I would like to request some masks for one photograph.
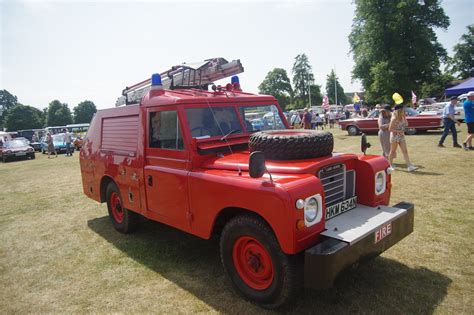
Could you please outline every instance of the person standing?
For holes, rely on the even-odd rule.
[[[391,108],[388,104],[381,109],[380,114],[378,120],[378,125],[379,129],[378,134],[382,149],[383,153],[383,156],[387,158],[388,159],[390,152],[391,145],[390,142],[390,133],[389,128],[391,117]]]
[[[404,131],[408,125],[407,119],[406,118],[403,103],[395,106],[393,114],[389,126],[391,150],[390,148],[389,161],[391,166],[389,167],[390,171],[394,171],[394,168],[392,167],[393,159],[395,158],[396,154],[397,147],[399,146],[403,154],[407,167],[408,172],[414,171],[419,168],[410,163],[410,161],[406,144]]]
[[[304,129],[311,129],[311,123],[312,117],[311,110],[308,110],[307,107],[304,111],[303,118],[304,125]]]
[[[48,158],[49,160],[51,155],[53,152],[55,156],[57,159],[57,155],[58,156],[54,146],[54,142],[50,132],[47,133],[46,141],[48,149]]]
[[[329,111],[328,115],[329,121],[329,126],[331,129],[334,128],[334,127],[336,116],[334,112],[335,111]]]
[[[320,114],[316,113],[315,122],[316,120],[316,129],[317,131],[318,127],[321,127],[321,130],[325,130],[324,129],[323,119],[318,115]]]
[[[474,135],[474,91],[471,91],[467,93],[467,99],[468,100],[464,101],[463,106],[465,114],[465,121],[467,125],[467,129],[468,135],[466,139],[462,145],[465,151],[466,150],[474,150],[473,146],[472,145],[472,139]]]
[[[291,117],[290,120],[291,127],[292,125],[294,129],[299,129],[300,127],[301,120],[299,116],[298,112],[295,111]]]
[[[72,140],[72,136],[71,135],[67,129],[65,129],[64,140],[66,147],[66,156],[72,156],[71,145]]]
[[[455,114],[455,106],[457,103],[457,98],[452,96],[449,103],[444,107],[442,118],[443,118],[444,130],[440,140],[439,139],[438,147],[444,147],[443,143],[450,131],[452,133],[453,141],[453,147],[461,148],[457,141],[457,131],[455,127],[456,122],[459,126],[460,123],[456,121],[454,116]]]

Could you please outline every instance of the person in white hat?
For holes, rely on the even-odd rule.
[[[469,150],[474,150],[472,146],[472,139],[474,135],[474,91],[471,91],[467,93],[467,99],[468,100],[464,101],[463,106],[465,114],[465,121],[467,125],[468,129],[468,135],[462,146],[466,151]]]

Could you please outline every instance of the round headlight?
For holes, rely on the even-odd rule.
[[[303,209],[304,207],[304,200],[300,199],[299,198],[296,202],[296,205],[295,205],[297,209]]]
[[[316,199],[317,198],[310,198],[307,202],[305,208],[305,218],[307,222],[312,222],[316,219],[318,212],[318,203]]]
[[[383,173],[384,172],[380,172],[378,173],[377,173],[375,181],[375,189],[377,194],[379,194],[383,192],[385,185],[385,177]]]

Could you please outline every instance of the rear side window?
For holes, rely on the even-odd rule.
[[[184,146],[181,129],[176,111],[162,111],[150,113],[149,120],[149,148],[156,148],[174,150],[183,150]]]

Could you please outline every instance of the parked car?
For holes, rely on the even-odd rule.
[[[408,127],[406,132],[409,136],[421,131],[435,130],[443,128],[443,122],[440,115],[421,115],[414,109],[407,107],[405,110],[408,123]],[[342,130],[347,130],[349,135],[354,136],[362,132],[365,133],[374,133],[378,132],[378,119],[380,111],[378,110],[374,110],[369,114],[367,118],[353,118],[346,120],[340,121],[339,125]]]
[[[66,151],[66,145],[64,141],[64,133],[58,133],[60,134],[56,134],[52,135],[53,141],[54,146],[57,153],[67,152]],[[44,154],[48,152],[48,145],[46,141],[46,136],[42,138],[41,143],[41,152]],[[74,147],[75,146],[71,145],[71,152],[74,152]]]
[[[16,139],[12,140],[3,142],[0,148],[0,157],[4,163],[8,160],[22,158],[28,158],[35,159],[35,154],[34,149],[23,140],[17,140]]]

